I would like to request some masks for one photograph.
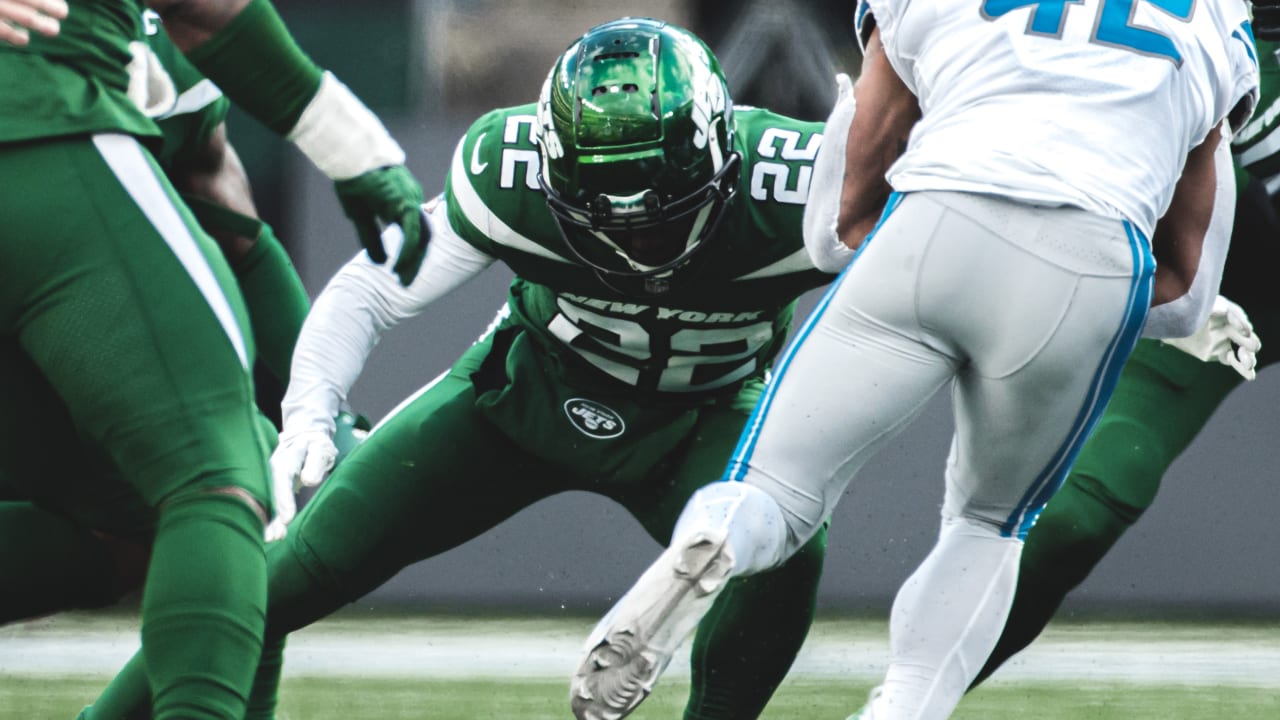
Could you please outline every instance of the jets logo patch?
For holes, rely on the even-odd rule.
[[[620,436],[625,430],[625,423],[617,412],[599,403],[582,398],[571,398],[564,403],[564,411],[575,428],[589,437],[596,439],[607,439]]]

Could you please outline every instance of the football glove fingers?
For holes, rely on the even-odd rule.
[[[0,39],[15,45],[25,45],[29,40],[28,30],[33,30],[45,36],[56,36],[61,28],[59,20],[67,18],[69,8],[64,0],[0,0]]]
[[[272,477],[272,494],[276,514],[267,529],[266,538],[268,542],[282,538],[286,535],[286,527],[296,514],[295,492],[302,486],[313,487],[321,482],[332,467],[338,451],[325,431],[309,431],[290,436],[282,436],[270,459],[270,466]]]
[[[264,541],[269,543],[283,539],[287,534],[287,523],[292,520],[292,516],[287,522],[278,517],[272,519],[266,528],[264,535]]]
[[[396,225],[402,230],[403,239],[392,267],[403,285],[409,285],[415,277],[424,257],[429,234],[425,220],[419,212],[424,197],[421,186],[404,165],[394,165],[375,169],[349,179],[335,181],[335,189],[344,212],[355,226],[361,244],[372,261],[379,264],[388,263],[388,254],[380,234],[387,226]]]
[[[1257,354],[1261,348],[1261,340],[1253,329],[1251,322],[1242,308],[1224,297],[1220,296],[1215,300],[1215,308],[1221,304],[1225,311],[1223,319],[1225,333],[1230,343],[1218,360],[1232,367],[1247,380],[1256,378]]]
[[[273,454],[271,462],[273,481],[283,486],[287,482],[292,491],[296,492],[302,487],[314,487],[319,485],[331,470],[338,455],[338,450],[329,434],[320,430],[313,430],[290,436],[282,436],[279,445]]]
[[[1215,299],[1209,318],[1197,332],[1186,338],[1167,339],[1163,342],[1204,361],[1213,360],[1230,366],[1248,381],[1256,378],[1256,355],[1262,345],[1245,311],[1237,304],[1222,296]]]
[[[1256,379],[1257,356],[1255,351],[1240,347],[1226,353],[1222,361],[1237,371],[1246,381]]]
[[[296,514],[296,502],[291,482],[281,482],[275,474],[273,469],[272,494],[274,514],[271,520],[265,529],[264,540],[270,542],[283,538],[286,533],[286,527]]]

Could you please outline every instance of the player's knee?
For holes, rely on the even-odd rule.
[[[761,488],[746,483],[725,481],[713,483],[700,489],[690,499],[677,522],[673,537],[673,543],[696,535],[721,536],[732,550],[737,572],[748,574],[777,566],[797,549],[800,543],[789,527],[788,519],[776,500]],[[805,540],[813,534],[811,530],[802,536]]]
[[[1025,553],[1037,563],[1057,567],[1078,566],[1086,569],[1091,568],[1133,523],[1142,511],[1126,505],[1107,491],[1106,487],[1091,476],[1074,473],[1059,492],[1051,500],[1028,535]]]
[[[1115,418],[1101,423],[1088,442],[1074,466],[1068,482],[1082,482],[1084,490],[1115,511],[1131,515],[1135,518],[1153,502],[1161,480],[1176,454],[1159,434],[1142,421],[1128,418]]]
[[[236,520],[235,525],[243,524],[259,535],[269,519],[266,501],[247,489],[234,485],[208,483],[185,486],[165,497],[159,507],[161,523],[172,523],[177,517],[200,517],[217,515],[227,521]]]
[[[823,526],[828,515],[827,499],[814,494],[794,485],[775,479],[761,472],[749,482],[727,482],[714,483],[703,488],[695,497],[711,498],[711,493],[720,492],[724,497],[721,501],[734,502],[733,498],[741,496],[737,506],[739,515],[752,515],[758,513],[762,523],[773,523],[776,516],[785,530],[786,555],[790,555],[816,535]]]
[[[817,576],[821,574],[825,558],[827,543],[827,533],[828,523],[823,523],[811,538],[800,547],[786,562],[784,566],[788,571],[809,576]]]

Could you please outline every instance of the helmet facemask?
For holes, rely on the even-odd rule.
[[[599,194],[585,202],[573,203],[566,201],[547,185],[545,177],[540,173],[539,179],[565,243],[580,260],[602,273],[624,277],[647,277],[665,274],[685,264],[717,229],[727,204],[735,193],[741,156],[734,152],[705,185],[682,197],[664,200],[656,190],[649,188],[627,195]]]

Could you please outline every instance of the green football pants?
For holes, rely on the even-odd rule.
[[[677,516],[694,490],[722,473],[751,405],[727,402],[703,409],[691,431],[664,457],[649,458],[643,472],[625,468],[618,474],[641,477],[640,481],[607,483],[594,476],[592,462],[551,462],[525,451],[479,413],[472,379],[493,341],[492,337],[472,348],[452,370],[387,419],[335,471],[292,523],[286,539],[268,546],[269,604],[265,647],[247,718],[273,718],[286,634],[318,620],[375,589],[406,566],[441,553],[478,536],[538,500],[573,489],[601,493],[624,505],[659,543],[668,541]],[[691,694],[685,715],[690,720],[744,720],[757,717],[793,662],[811,623],[825,545],[824,529],[785,565],[773,572],[735,581],[701,625],[694,644]],[[92,718],[138,717],[141,708],[122,699],[141,699],[136,672],[127,667],[93,706]],[[529,407],[531,430],[564,421],[560,406]]]
[[[42,382],[31,388],[11,376],[0,382],[0,403],[6,410],[0,431],[0,472],[11,478],[42,478],[45,493],[75,501],[80,490],[69,479],[25,472],[42,466],[40,451],[51,439],[36,443],[21,414],[47,387],[65,407],[77,436],[60,438],[54,452],[74,452],[80,438],[104,450],[111,465],[147,505],[158,509],[157,528],[143,599],[143,651],[159,718],[238,718],[242,713],[255,657],[260,653],[266,587],[260,520],[269,498],[264,439],[257,426],[248,371],[253,355],[243,307],[227,267],[212,241],[200,231],[148,153],[134,139],[117,134],[0,145],[0,344],[27,358]]]

